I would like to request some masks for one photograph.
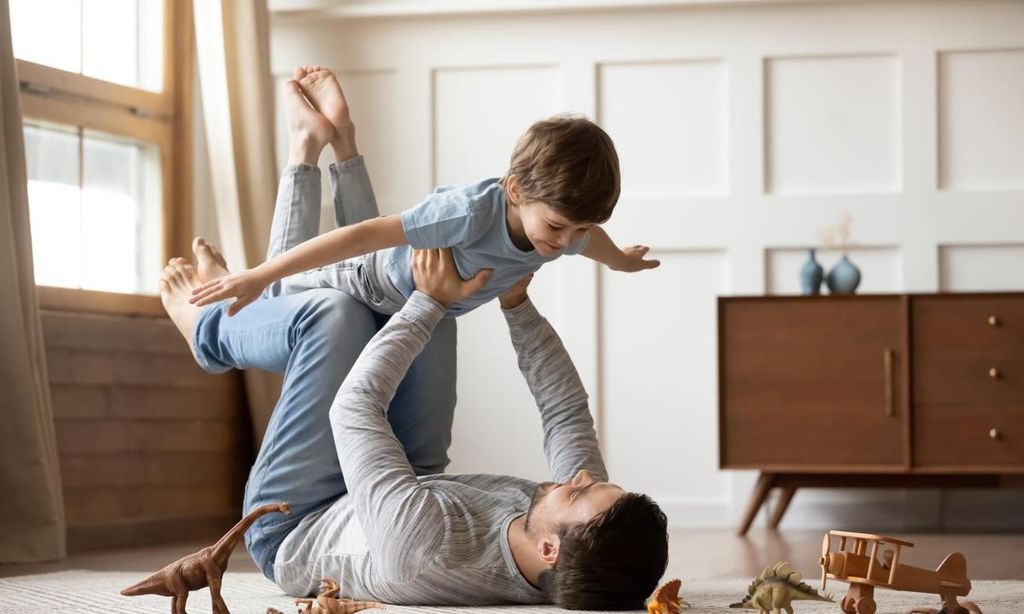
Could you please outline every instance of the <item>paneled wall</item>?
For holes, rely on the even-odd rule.
[[[410,14],[365,18],[312,8],[277,14],[272,31],[273,70],[283,81],[298,64],[324,64],[336,70],[348,96],[383,212],[394,213],[418,203],[434,186],[503,174],[514,140],[532,121],[562,110],[586,114],[606,128],[619,148],[624,193],[607,230],[622,244],[647,243],[664,263],[659,270],[630,275],[607,271],[578,256],[544,268],[534,281],[533,296],[565,339],[587,385],[613,480],[658,498],[675,525],[720,526],[734,523],[750,491],[752,475],[717,470],[716,295],[798,293],[798,271],[810,247],[820,247],[823,231],[848,213],[853,223],[849,256],[863,270],[862,292],[918,292],[1024,288],[1024,3],[1003,1],[931,2],[660,3],[658,7],[565,4],[564,11],[530,11],[536,2],[494,13],[429,15],[429,3],[406,2]],[[496,303],[460,319],[459,398],[451,471],[507,472],[543,480],[546,475],[536,412],[518,373]],[[916,528],[1005,526],[1022,501],[1004,493],[808,493],[798,494],[786,525]],[[818,258],[828,268],[840,257],[837,249],[821,249]],[[286,134],[279,120],[279,159],[286,160]]]
[[[167,319],[136,318],[44,311],[42,317],[70,550],[132,545],[177,539],[208,538],[224,532],[240,518],[243,486],[252,458],[250,429],[238,372],[213,376],[200,370],[173,324]]]

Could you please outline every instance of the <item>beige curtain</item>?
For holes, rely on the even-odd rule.
[[[66,555],[64,512],[43,342],[34,278],[27,192],[27,183],[18,78],[13,54],[8,0],[0,0],[0,289],[0,392],[0,563],[30,562],[60,559]]]
[[[269,58],[269,18],[266,0],[201,0],[194,3],[196,46],[203,111],[220,244],[230,268],[253,267],[264,259],[271,224],[278,173],[274,156],[273,138],[274,132],[273,84]],[[257,371],[247,371],[245,378],[253,429],[258,448],[280,389],[280,376]]]

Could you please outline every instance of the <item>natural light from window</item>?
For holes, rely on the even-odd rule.
[[[34,261],[36,284],[43,285],[139,294],[156,294],[158,290],[162,233],[159,150],[157,146],[97,133],[27,121],[24,129]]]
[[[21,59],[104,80],[157,92],[163,89],[163,0],[10,0],[13,48],[15,56]]]

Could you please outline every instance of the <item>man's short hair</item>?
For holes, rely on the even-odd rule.
[[[620,174],[618,157],[611,139],[604,130],[583,116],[559,115],[535,123],[518,139],[511,157],[509,170],[502,181],[503,185],[509,176],[515,176],[522,198],[542,202],[570,221],[577,223],[603,223],[609,219],[620,195]]]
[[[563,526],[559,531],[559,555],[555,567],[540,573],[541,586],[553,603],[563,608],[577,610],[620,610],[643,609],[645,600],[652,594],[665,570],[668,556],[668,540],[666,516],[657,504],[646,495],[631,492],[625,494],[608,509],[587,522]]]

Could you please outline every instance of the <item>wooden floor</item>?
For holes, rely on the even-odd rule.
[[[670,559],[666,576],[687,579],[722,577],[753,577],[766,565],[785,559],[808,577],[817,577],[823,532],[790,530],[776,533],[766,530],[754,530],[745,538],[737,537],[732,530],[688,530],[673,530],[670,535]],[[967,557],[969,576],[973,579],[1024,579],[1024,534],[971,535],[900,534],[895,536],[914,542],[915,548],[904,551],[901,561],[911,565],[934,569],[950,551],[960,551]],[[215,537],[207,543],[179,543],[119,550],[78,553],[61,562],[29,565],[0,565],[0,578],[68,569],[151,572],[180,557],[215,541]],[[258,571],[241,544],[231,559],[229,569],[235,571]]]

